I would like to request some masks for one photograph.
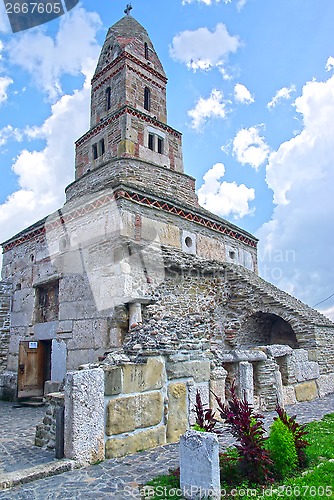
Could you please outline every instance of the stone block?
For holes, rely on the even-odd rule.
[[[122,374],[121,367],[115,367],[107,366],[103,368],[105,376],[105,396],[119,395],[122,391]]]
[[[215,395],[220,398],[221,401],[224,405],[225,401],[225,385],[227,373],[224,369],[225,374],[226,373],[224,377],[220,378],[211,379],[210,382],[210,408],[212,408],[215,412],[215,417],[217,420],[221,420],[220,415],[218,411],[218,405],[216,400]]]
[[[67,333],[71,333],[73,329],[73,321],[69,320],[58,321],[58,327],[57,332],[58,334],[63,335]]]
[[[292,354],[293,350],[290,346],[277,344],[273,344],[275,345],[266,346],[263,348],[268,355],[275,358],[280,357],[281,357]]]
[[[96,362],[97,356],[93,349],[77,349],[75,350],[68,350],[67,357],[67,370],[77,370],[81,364],[82,365],[88,363]]]
[[[178,383],[171,383],[168,387],[168,410],[167,433],[167,443],[177,442],[179,438],[188,428],[187,399],[187,388],[185,383],[180,382]]]
[[[131,393],[147,391],[159,389],[164,385],[165,379],[165,367],[163,358],[157,357],[148,358],[146,364],[127,364],[123,366],[123,392],[127,394]]]
[[[167,375],[169,380],[177,379],[182,378],[193,378],[195,382],[199,382],[208,381],[210,378],[210,361],[186,361],[184,362],[180,362],[172,363],[170,362],[166,364]]]
[[[123,139],[118,145],[118,155],[120,156],[124,154],[125,153],[129,154],[133,156],[135,153],[135,144],[131,141],[127,139]]]
[[[223,241],[220,241],[211,237],[208,237],[198,233],[197,238],[197,255],[204,258],[211,260],[217,260],[220,262],[225,262],[225,250]]]
[[[251,363],[243,361],[239,363],[239,395],[241,399],[246,399],[250,405],[254,406],[254,394],[253,371],[253,367]]]
[[[302,383],[301,383],[295,386],[295,392],[297,401],[301,402],[304,401],[310,401],[318,397],[318,394],[316,382],[313,380],[314,381],[310,381]]]
[[[44,388],[44,396],[45,398],[48,394],[58,392],[60,387],[61,383],[60,381],[54,381],[48,380],[50,381],[45,381]]]
[[[176,226],[158,221],[154,221],[145,217],[142,217],[142,222],[141,235],[142,239],[150,241],[154,240],[157,234],[159,237],[161,245],[166,245],[174,247],[179,248],[181,247],[180,240],[180,229]]]
[[[65,426],[64,439],[65,457],[76,460],[82,463],[95,463],[105,458],[104,435],[104,376],[103,369],[96,369],[71,372],[67,372],[65,380]]]
[[[295,390],[293,386],[283,386],[283,404],[284,408],[286,405],[293,405],[297,403],[296,397]]]
[[[184,497],[191,500],[204,498],[221,499],[220,480],[219,457],[219,444],[217,435],[210,433],[205,433],[194,431],[187,431],[180,439],[180,486]]]
[[[188,405],[189,411],[189,425],[195,425],[195,410],[196,398],[197,390],[200,394],[202,403],[208,407],[210,399],[209,392],[209,382],[203,382],[196,384],[188,384],[188,393],[189,401]]]
[[[57,333],[58,326],[58,322],[56,321],[51,321],[53,322],[39,323],[34,325],[34,339],[37,340],[50,340],[56,337]]]
[[[67,348],[66,343],[62,340],[54,339],[52,340],[51,359],[51,381],[63,381],[66,374],[66,368]]]
[[[334,373],[330,373],[332,374],[324,375],[320,375],[319,377],[316,381],[319,393],[319,397],[324,397],[330,394],[334,393]]]
[[[162,421],[163,413],[163,399],[160,391],[149,392],[133,396],[121,397],[113,399],[108,403],[107,408],[106,433],[109,436],[123,433],[133,431],[139,428],[144,428],[154,426],[158,424]]]
[[[107,459],[120,457],[140,451],[149,449],[166,444],[165,425],[161,425],[157,427],[122,437],[117,437],[108,439],[105,446],[106,450],[105,453]]]
[[[243,361],[254,362],[265,361],[267,358],[266,354],[263,351],[259,349],[251,349],[237,350],[237,349],[233,351],[234,359],[234,361],[239,361],[239,362]]]

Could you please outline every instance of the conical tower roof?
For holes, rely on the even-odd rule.
[[[105,67],[122,54],[122,52],[126,52],[131,55],[139,59],[143,59],[147,64],[147,62],[158,72],[164,77],[166,77],[165,72],[147,32],[143,26],[130,15],[126,15],[115,24],[109,28],[100,56],[97,67],[95,72],[95,76],[102,71]]]

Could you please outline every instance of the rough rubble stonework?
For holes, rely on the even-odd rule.
[[[61,385],[66,378],[65,411],[74,440],[67,434],[67,454],[91,461],[103,456],[112,457],[177,440],[193,421],[193,407],[197,389],[207,403],[214,402],[210,389],[227,401],[231,384],[235,381],[240,398],[244,396],[259,409],[272,410],[278,401],[285,404],[311,400],[334,392],[334,325],[326,317],[257,276],[257,239],[249,233],[199,206],[193,178],[183,171],[182,134],[167,124],[166,75],[147,32],[132,16],[127,15],[109,29],[92,82],[90,128],[76,143],[75,180],[66,188],[66,201],[63,207],[3,243],[3,264],[0,288],[0,394],[7,397],[43,395],[45,382]],[[53,424],[47,417],[38,430],[41,445]],[[95,422],[93,417],[92,386],[100,396]],[[99,388],[93,374],[101,365]],[[107,427],[90,435],[89,428]],[[85,391],[74,381],[82,378]]]

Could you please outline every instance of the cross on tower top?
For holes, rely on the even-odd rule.
[[[130,15],[130,13],[132,9],[133,8],[131,4],[127,4],[125,9],[124,12],[126,15]]]

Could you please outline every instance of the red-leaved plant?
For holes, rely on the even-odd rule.
[[[265,432],[262,415],[256,414],[245,398],[242,400],[237,397],[234,382],[231,388],[231,400],[226,404],[222,403],[221,399],[214,394],[216,400],[218,405],[218,410],[222,419],[229,425],[231,434],[240,442],[236,446],[240,456],[240,473],[252,483],[263,484],[269,482],[273,482],[273,476],[271,471],[273,463],[270,458],[269,453],[265,448]]]
[[[194,407],[195,412],[196,416],[196,423],[197,427],[206,432],[212,432],[219,433],[215,428],[217,422],[214,417],[216,412],[209,408],[205,409],[203,404],[201,398],[199,391],[197,389],[196,396],[196,403]]]
[[[290,417],[282,407],[277,403],[277,404],[275,409],[279,417],[275,417],[274,420],[280,419],[289,429],[292,433],[297,454],[299,467],[304,469],[307,465],[307,456],[305,450],[309,443],[303,438],[309,433],[305,430],[306,426],[302,424],[298,424],[296,421],[296,416]]]

